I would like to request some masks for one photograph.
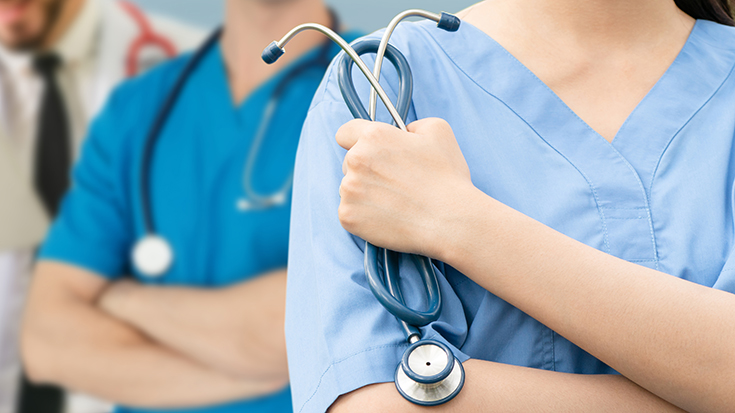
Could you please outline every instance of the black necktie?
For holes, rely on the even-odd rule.
[[[69,174],[71,159],[70,131],[64,102],[55,77],[57,70],[61,64],[61,60],[56,54],[43,54],[34,58],[34,68],[43,80],[44,88],[37,125],[37,137],[34,161],[35,174],[34,181],[35,187],[46,209],[52,217],[57,214],[60,201],[69,185]],[[63,411],[64,399],[62,390],[54,386],[32,384],[24,376],[17,408],[18,413],[59,413]]]
[[[71,163],[71,150],[70,133],[66,110],[61,92],[56,79],[56,72],[62,63],[58,55],[49,53],[37,56],[34,60],[34,66],[44,83],[44,90],[40,108],[35,155],[35,186],[45,207],[51,216],[56,215],[60,201],[69,186],[69,175]]]

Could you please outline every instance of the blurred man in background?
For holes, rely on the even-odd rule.
[[[47,219],[55,215],[61,198],[69,184],[69,170],[91,117],[96,113],[114,85],[124,78],[135,75],[156,63],[175,55],[178,51],[195,47],[203,37],[200,31],[161,18],[149,18],[130,4],[111,0],[0,0],[0,166],[0,196],[3,206],[0,213],[0,413],[15,412],[20,376],[20,360],[18,349],[18,327],[34,255],[44,233]],[[48,387],[35,387],[25,382],[20,412],[51,413],[61,410],[62,391]],[[80,411],[72,407],[70,413]]]
[[[291,184],[294,158],[303,120],[327,66],[340,49],[314,31],[291,41],[288,54],[274,66],[265,65],[259,57],[264,47],[301,22],[318,22],[338,30],[340,25],[321,0],[228,0],[224,28],[194,54],[166,63],[118,89],[93,125],[74,174],[74,184],[43,247],[33,281],[23,329],[23,354],[30,377],[37,381],[55,383],[115,401],[119,412],[176,411],[218,413],[288,412],[292,411],[284,337],[284,314]],[[169,113],[160,115],[167,102],[174,102]],[[151,256],[144,246],[157,245]],[[162,128],[149,137],[156,124]],[[358,33],[345,33],[350,41]]]

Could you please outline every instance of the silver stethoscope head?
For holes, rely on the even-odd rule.
[[[386,93],[380,85],[367,66],[351,46],[340,36],[330,29],[322,25],[314,23],[306,23],[298,26],[289,31],[281,40],[272,42],[262,53],[262,58],[266,63],[271,64],[277,61],[285,52],[284,48],[287,43],[300,32],[307,30],[314,30],[320,32],[329,38],[339,46],[351,59],[355,63],[371,85],[387,109],[397,126],[405,132],[407,129],[405,123]]]
[[[401,395],[410,401],[418,405],[431,406],[446,403],[457,395],[462,389],[464,382],[464,371],[462,366],[447,346],[440,342],[433,340],[421,340],[414,343],[405,351],[401,362],[398,366],[395,373],[395,385]]]
[[[280,191],[270,196],[256,200],[245,198],[238,199],[237,204],[238,210],[242,212],[268,209],[280,206],[285,204],[289,194]]]
[[[418,327],[427,325],[438,318],[441,307],[441,295],[431,259],[415,256],[417,268],[423,279],[431,306],[428,312],[420,312],[406,307],[398,282],[398,264],[397,254],[366,243],[365,270],[371,289],[380,303],[401,322],[410,344],[396,369],[394,381],[399,393],[412,403],[427,406],[439,405],[452,399],[460,392],[464,384],[465,376],[463,367],[446,344],[434,340],[422,339]],[[274,63],[285,53],[284,46],[297,34],[306,30],[314,30],[320,32],[339,45],[349,59],[343,58],[338,65],[338,76],[343,97],[354,117],[367,120],[375,120],[375,96],[380,97],[397,127],[406,131],[405,120],[410,104],[413,84],[407,60],[398,50],[388,44],[391,34],[400,21],[411,16],[417,16],[436,21],[439,28],[448,31],[457,31],[461,22],[457,17],[447,13],[438,14],[413,9],[401,13],[392,20],[379,44],[372,40],[367,40],[356,43],[354,48],[333,31],[321,25],[312,23],[297,26],[285,35],[281,40],[272,42],[262,53],[263,60],[269,64]],[[379,84],[381,66],[384,55],[388,57],[398,73],[399,80],[398,103],[399,112]],[[351,66],[354,62],[371,85],[371,104],[367,112],[363,106],[352,83]],[[370,71],[359,55],[378,51],[374,72]],[[382,269],[379,261],[382,253]]]
[[[173,250],[170,244],[162,237],[149,232],[148,234],[137,241],[132,251],[132,260],[136,269],[143,275],[153,278],[159,277],[166,273],[172,265],[174,258]]]

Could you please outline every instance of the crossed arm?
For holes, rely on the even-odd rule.
[[[337,140],[348,151],[343,167],[345,174],[341,187],[340,221],[347,230],[375,244],[400,251],[419,253],[444,261],[487,289],[554,330],[620,372],[624,377],[579,376],[533,370],[475,360],[466,362],[467,388],[454,400],[442,407],[443,411],[659,411],[728,412],[735,404],[735,295],[705,287],[612,257],[567,237],[485,195],[471,184],[469,171],[447,122],[426,118],[411,125],[407,134],[387,125],[352,121],[338,131]],[[390,383],[365,387],[342,397],[332,407],[332,412],[369,411],[375,406],[364,401],[379,399],[393,406],[404,403],[406,411],[422,409],[401,401]]]
[[[37,268],[25,317],[22,338],[23,357],[29,377],[40,382],[50,382],[126,405],[150,408],[171,408],[209,405],[268,394],[285,387],[288,382],[283,331],[282,313],[285,299],[285,271],[269,274],[252,281],[221,290],[198,290],[182,288],[145,287],[128,283],[110,285],[104,278],[80,268],[54,262],[40,262]],[[268,321],[258,319],[264,314]],[[260,352],[250,353],[256,347]]]

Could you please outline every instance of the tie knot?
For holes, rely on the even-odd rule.
[[[55,53],[46,53],[38,55],[34,58],[33,64],[36,71],[43,76],[49,76],[54,74],[57,68],[61,65],[62,61],[59,55]]]

